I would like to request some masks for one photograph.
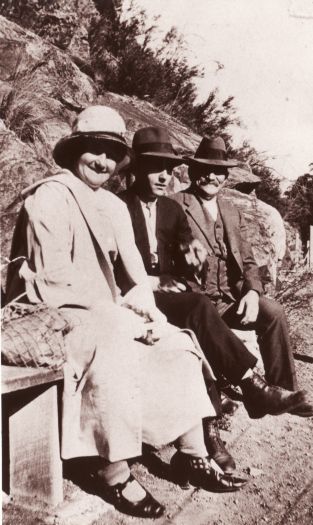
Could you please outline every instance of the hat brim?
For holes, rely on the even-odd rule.
[[[91,152],[96,146],[101,152],[101,145],[103,145],[103,152],[110,152],[112,159],[118,163],[122,162],[126,155],[131,156],[131,150],[123,140],[116,137],[112,137],[108,135],[102,134],[77,133],[63,138],[56,145],[53,151],[53,158],[58,165],[64,168],[68,168],[72,167],[74,162],[79,158],[82,153],[87,152],[90,148]]]
[[[187,157],[185,160],[189,163],[202,164],[212,166],[216,166],[230,168],[238,166],[238,162],[234,159],[225,160],[213,159],[204,159],[191,157]]]
[[[161,152],[145,152],[135,155],[135,156],[139,161],[141,157],[142,158],[147,159],[163,160],[165,164],[166,163],[167,163],[172,166],[177,166],[182,164],[186,162],[185,161],[182,157],[180,157],[174,154]]]

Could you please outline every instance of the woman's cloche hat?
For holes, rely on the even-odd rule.
[[[53,152],[53,158],[58,165],[64,168],[71,168],[74,162],[79,158],[82,153],[95,151],[100,153],[109,149],[112,159],[118,163],[122,161],[129,152],[125,137],[126,129],[124,121],[118,112],[110,107],[99,105],[94,105],[86,108],[79,114],[74,122],[71,135],[62,138],[56,145]]]
[[[189,165],[196,164],[204,164],[214,166],[224,167],[229,168],[238,166],[238,162],[234,159],[227,159],[227,152],[225,143],[222,137],[218,137],[212,138],[208,136],[204,136],[201,141],[193,157],[188,157]]]

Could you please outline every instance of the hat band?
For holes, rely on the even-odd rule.
[[[226,152],[222,150],[216,149],[210,149],[210,148],[203,151],[198,150],[194,158],[210,159],[219,160],[227,160]]]
[[[152,142],[154,143],[150,142],[148,143],[144,143],[133,146],[133,148],[136,154],[149,153],[168,153],[175,154],[175,152],[171,144],[170,143]]]
[[[111,132],[91,131],[78,131],[80,132],[76,132],[72,133],[71,138],[76,137],[86,137],[100,139],[106,139],[110,140],[115,139],[124,142],[126,146],[126,141],[124,137],[121,135],[117,133]]]

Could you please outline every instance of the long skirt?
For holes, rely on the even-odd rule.
[[[201,353],[193,336],[168,324],[166,332],[157,343],[151,346],[132,340],[123,330],[119,330],[118,309],[110,313],[102,323],[92,318],[91,313],[83,310],[68,310],[69,316],[75,319],[72,332],[68,336],[67,362],[64,367],[63,421],[62,436],[62,457],[66,459],[75,457],[99,455],[110,461],[115,461],[140,456],[143,442],[158,448],[172,441],[202,421],[203,417],[216,415],[207,393],[202,374],[202,362]]]

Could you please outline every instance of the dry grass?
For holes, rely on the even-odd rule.
[[[25,58],[25,54],[21,53],[16,68],[10,80],[10,90],[5,94],[0,102],[0,117],[4,122],[7,128],[14,132],[19,138],[19,139],[33,148],[38,156],[46,158],[49,151],[47,136],[48,122],[57,116],[51,104],[51,94],[49,88],[38,82],[38,77],[35,72],[47,62],[48,58],[43,62],[38,62],[30,67]]]

